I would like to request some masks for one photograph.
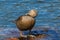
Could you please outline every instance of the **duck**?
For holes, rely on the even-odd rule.
[[[27,13],[24,15],[18,17],[15,21],[15,23],[17,27],[20,31],[20,36],[23,36],[23,32],[21,31],[25,31],[29,30],[29,34],[31,34],[31,31],[34,26],[36,21],[35,18],[37,15],[37,10],[31,9],[33,10],[31,10]]]

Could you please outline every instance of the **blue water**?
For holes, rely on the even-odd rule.
[[[31,9],[36,9],[38,11],[38,16],[36,17],[36,24],[35,24],[35,27],[43,27],[43,28],[50,28],[50,30],[48,30],[48,32],[46,32],[47,34],[51,34],[52,36],[47,37],[48,39],[46,39],[46,40],[53,40],[54,39],[54,40],[60,40],[59,37],[60,37],[60,0],[0,0],[0,39],[2,39],[8,36],[7,35],[9,35],[8,37],[11,37],[12,36],[12,33],[14,34],[13,37],[17,37],[19,35],[19,32],[18,29],[17,29],[15,24],[10,21],[17,19],[19,16],[26,14],[29,10],[31,10]],[[39,31],[35,30],[36,31],[36,34],[39,32],[39,35],[40,33],[44,33],[44,32],[40,32],[40,31],[42,31],[42,30],[39,30]],[[34,34],[34,32],[32,32]],[[16,34],[18,34],[17,36]],[[50,30],[52,30],[50,31]],[[11,32],[11,31],[13,31]],[[11,35],[11,36],[10,36]],[[45,39],[44,40],[45,40]]]

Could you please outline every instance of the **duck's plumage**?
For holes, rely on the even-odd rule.
[[[17,28],[22,31],[27,30],[31,30],[33,27],[35,23],[35,19],[32,17],[28,16],[24,15],[26,16],[20,16],[16,21]]]

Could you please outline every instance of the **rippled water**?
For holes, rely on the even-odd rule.
[[[15,32],[17,33],[17,29],[15,24],[10,21],[17,19],[19,16],[26,14],[29,10],[34,9],[36,9],[38,12],[38,16],[36,18],[36,22],[35,27],[41,27],[46,28],[44,27],[49,28],[52,30],[57,31],[55,32],[59,34],[56,35],[59,35],[59,38],[60,36],[59,33],[60,35],[60,29],[59,31],[60,27],[60,0],[0,0],[0,33],[1,37],[0,40],[2,37],[6,37],[6,33],[7,34],[9,35],[11,32],[11,30],[15,28],[16,30]],[[52,34],[54,34],[53,32]],[[57,39],[56,38],[56,40],[57,40]]]

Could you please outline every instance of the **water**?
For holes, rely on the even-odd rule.
[[[14,34],[16,33],[16,34],[19,34],[19,32],[18,29],[16,28],[16,25],[10,21],[17,19],[19,16],[26,14],[28,11],[32,9],[36,9],[38,11],[38,16],[36,17],[36,24],[35,24],[35,27],[42,27],[45,28],[46,27],[46,28],[50,28],[53,31],[56,31],[52,33],[51,31],[48,32],[48,34],[52,34],[52,35],[55,36],[55,37],[49,37],[50,40],[53,40],[53,39],[55,40],[56,39],[56,40],[59,40],[59,38],[60,36],[56,37],[56,35],[60,35],[60,30],[59,30],[60,29],[60,0],[33,0],[31,1],[31,0],[0,0],[0,35],[2,35],[0,36],[1,38],[0,39],[2,39],[6,37],[6,35],[12,35],[11,31],[13,30],[14,32],[13,32]],[[13,35],[15,37],[19,35]],[[14,31],[14,29],[17,29]],[[48,40],[47,38],[46,40]],[[11,37],[11,36],[8,36]],[[38,32],[38,31],[36,30]],[[54,38],[56,38],[54,39]],[[15,32],[15,33],[14,33]],[[40,33],[40,32],[39,32]],[[54,35],[53,35],[54,34]],[[51,39],[52,38],[52,39]]]

